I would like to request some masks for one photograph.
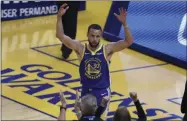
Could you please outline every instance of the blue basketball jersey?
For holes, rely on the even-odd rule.
[[[110,85],[110,78],[109,65],[106,59],[105,54],[104,46],[102,45],[94,52],[90,50],[87,44],[85,44],[85,46],[83,56],[81,61],[80,64],[79,70],[82,87],[91,88],[108,88]]]

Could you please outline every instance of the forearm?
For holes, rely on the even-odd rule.
[[[62,21],[62,17],[57,16],[59,17],[57,17],[56,30],[56,35],[58,38],[63,37],[64,37],[64,31]]]
[[[59,121],[65,121],[66,119],[66,113],[64,109],[63,108],[60,112],[60,114],[58,118]]]
[[[135,102],[134,103],[136,107],[138,114],[139,119],[141,120],[146,119],[146,116],[144,111],[138,99],[133,101]]]
[[[69,48],[74,49],[75,49],[75,42],[73,42],[71,38],[65,35],[64,32],[62,21],[63,18],[61,17],[57,17],[56,30],[56,37],[64,44]]]
[[[129,29],[126,21],[122,23],[124,27],[124,31],[125,39],[128,43],[130,46],[133,42],[133,38]]]

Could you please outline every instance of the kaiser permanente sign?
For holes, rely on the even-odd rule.
[[[39,16],[52,15],[57,13],[58,11],[58,9],[55,1],[1,1],[1,20],[3,21],[7,20],[11,20],[27,18]],[[85,1],[82,1],[80,6],[80,10],[84,10],[85,8]]]

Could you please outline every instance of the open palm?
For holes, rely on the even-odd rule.
[[[126,10],[122,8],[119,8],[119,15],[115,13],[114,14],[121,23],[125,23],[126,22],[126,18],[127,14]]]
[[[64,15],[68,9],[69,7],[65,2],[60,8],[58,12],[58,16],[60,17]]]
[[[77,89],[76,91],[76,98],[74,107],[76,111],[80,111],[80,97]]]
[[[67,104],[66,99],[62,90],[60,90],[60,100],[63,107],[66,107]]]

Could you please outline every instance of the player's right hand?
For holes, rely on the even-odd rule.
[[[138,100],[137,93],[135,92],[130,92],[129,94],[133,101],[136,102]]]
[[[60,100],[63,107],[66,107],[67,104],[66,99],[62,90],[60,90]]]
[[[65,2],[60,8],[57,15],[59,16],[57,17],[60,17],[64,15],[65,14],[69,7]]]
[[[76,95],[75,106],[74,104],[75,111],[80,111],[80,98],[78,90],[76,90]]]

